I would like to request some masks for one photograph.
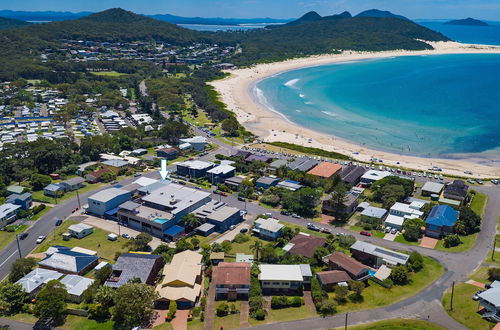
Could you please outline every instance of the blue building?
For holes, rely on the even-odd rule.
[[[177,164],[177,174],[180,176],[194,178],[204,177],[207,175],[207,171],[214,167],[215,164],[198,160],[190,160],[179,164]]]
[[[44,189],[44,195],[54,197],[58,197],[63,195],[65,191],[63,187],[57,184],[48,184]]]
[[[216,231],[221,233],[228,230],[231,226],[240,223],[243,219],[240,210],[236,208],[227,206],[223,206],[206,217],[208,223],[214,225]]]
[[[438,205],[433,207],[426,220],[426,225],[425,234],[430,237],[437,238],[453,233],[454,231],[453,227],[457,221],[460,213],[448,205]]]
[[[119,205],[131,199],[131,192],[121,189],[113,187],[100,191],[93,195],[88,198],[88,205],[87,212],[100,216],[102,216],[115,210],[114,214]]]
[[[266,176],[262,176],[264,177],[261,177],[255,181],[255,186],[259,188],[266,189],[267,189],[278,184],[279,180],[279,178]]]
[[[20,205],[23,210],[25,210],[29,209],[32,205],[32,197],[31,193],[25,192],[27,193],[19,194],[12,194],[8,196],[6,202],[11,203],[16,205]]]

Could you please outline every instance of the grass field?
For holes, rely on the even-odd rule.
[[[383,287],[373,282],[369,282],[370,286],[365,289],[362,294],[364,298],[362,302],[356,303],[350,302],[337,306],[337,312],[341,313],[374,308],[390,305],[404,299],[411,297],[422,290],[442,276],[444,273],[444,268],[435,260],[428,257],[424,257],[424,268],[419,272],[411,275],[411,283],[403,286],[394,286],[389,289]],[[335,295],[329,294],[333,297]]]
[[[477,214],[482,217],[483,216],[487,201],[488,197],[487,195],[479,192],[476,192],[476,193],[470,204],[470,208]]]
[[[348,326],[348,329],[357,330],[395,330],[444,330],[445,328],[433,323],[425,321],[420,320],[404,319],[391,319],[367,324],[352,326]],[[344,329],[342,328],[336,328],[339,329]]]
[[[450,311],[451,288],[446,291],[442,299],[442,303],[445,309],[450,316],[465,326],[471,329],[478,330],[489,329],[493,328],[494,324],[485,320],[476,312],[478,309],[478,302],[473,300],[472,297],[479,289],[478,287],[465,283],[461,283],[455,286],[453,305],[453,311]]]
[[[473,234],[465,236],[459,236],[461,241],[463,243],[457,246],[448,248],[444,247],[444,243],[443,239],[438,240],[438,242],[435,247],[436,250],[444,251],[449,252],[463,252],[468,250],[472,248],[474,245],[477,239],[478,233]]]
[[[67,228],[71,225],[77,223],[70,220],[66,220],[49,235],[44,242],[37,247],[33,252],[37,253],[46,251],[50,246],[57,245],[66,246],[72,248],[76,246],[96,251],[98,256],[107,260],[114,260],[115,254],[117,252],[127,252],[126,243],[129,241],[121,237],[120,237],[115,241],[111,241],[106,238],[109,233],[99,228],[94,228],[94,232],[90,235],[81,239],[72,238],[68,241],[64,241],[62,238],[62,233],[67,232]]]
[[[238,313],[234,313],[236,314],[232,314],[222,317],[215,316],[214,328],[217,329],[236,329],[240,328],[240,314]],[[234,303],[238,311],[240,310],[241,306],[241,302],[239,301],[235,301]],[[223,302],[218,302],[217,306],[222,303]],[[229,305],[232,303],[228,303]]]
[[[64,325],[58,328],[73,330],[91,330],[95,329],[104,330],[110,330],[115,329],[113,321],[102,322],[98,322],[94,320],[87,319],[89,318],[72,315],[67,315],[66,320]]]
[[[39,191],[36,191],[32,193],[33,200],[35,200],[41,202],[53,204],[56,204],[62,201],[65,200],[69,199],[76,196],[77,192],[75,191],[68,192],[59,198],[57,198],[57,203],[55,198],[47,196],[44,195],[43,190]],[[80,194],[84,194],[82,193],[88,192],[101,187],[105,185],[104,183],[96,183],[92,184],[90,183],[86,183],[85,187],[82,188],[78,190],[79,195]],[[81,200],[82,204],[84,204],[84,200]]]
[[[410,245],[417,246],[419,245],[419,242],[414,242],[406,240],[402,234],[401,234],[397,236],[396,237],[394,240],[396,242],[402,243]]]
[[[15,232],[0,231],[0,250],[2,250],[3,249],[15,239],[16,235],[21,233],[27,229],[29,227],[26,225],[20,225],[15,231]]]
[[[469,278],[475,281],[481,282],[482,283],[488,283],[490,282],[488,278],[488,267],[484,266],[480,266],[474,273],[470,274]]]
[[[98,72],[90,72],[93,74],[98,76],[113,77],[117,77],[127,75],[126,73],[121,73],[114,71],[102,71]]]
[[[292,307],[280,309],[270,309],[268,314],[265,320],[259,321],[249,317],[249,322],[251,326],[256,326],[271,323],[290,321],[315,317],[318,315],[314,312],[311,313],[308,309],[306,305],[302,305],[301,307]]]

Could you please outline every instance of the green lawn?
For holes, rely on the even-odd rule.
[[[11,243],[15,238],[16,234],[19,234],[26,230],[29,227],[26,225],[19,225],[21,226],[17,226],[17,228],[15,232],[11,232],[3,231],[5,230],[0,231],[0,250],[4,249],[7,245]]]
[[[53,197],[45,196],[43,190],[39,191],[32,192],[33,201],[34,200],[41,202],[53,204],[57,204],[55,199]],[[104,183],[96,183],[92,184],[87,182],[84,187],[78,190],[79,195],[93,190],[101,187],[105,185]],[[66,200],[76,196],[77,192],[76,191],[72,191],[64,194],[64,195],[56,199],[58,203],[64,200]],[[81,199],[81,205],[85,204],[84,200]]]
[[[196,318],[189,322],[188,323],[188,329],[191,330],[202,330],[204,329],[204,325],[203,321],[200,320],[200,318]]]
[[[469,276],[470,279],[483,283],[488,283],[490,282],[488,278],[488,267],[484,266],[480,266],[476,271]]]
[[[433,323],[425,321],[420,320],[406,319],[390,319],[392,320],[387,320],[366,324],[354,326],[349,326],[348,329],[357,330],[395,330],[444,330],[445,328]],[[344,329],[342,328],[336,328],[339,329]]]
[[[127,252],[126,244],[129,240],[120,237],[115,241],[111,241],[107,239],[108,232],[98,228],[94,228],[94,233],[81,239],[72,238],[68,241],[63,241],[61,234],[67,232],[67,228],[71,225],[77,223],[70,220],[65,220],[61,226],[56,228],[47,238],[47,239],[34,250],[35,253],[44,252],[51,246],[58,245],[66,246],[72,248],[76,246],[96,251],[98,256],[107,260],[114,260],[115,254],[117,252]]]
[[[483,216],[487,201],[488,197],[487,195],[479,192],[476,192],[476,193],[470,204],[470,208],[477,214],[482,217]]]
[[[215,316],[214,328],[217,329],[236,329],[240,328],[240,314],[238,313],[234,313],[236,314],[232,314],[222,317]],[[229,305],[233,303],[234,303],[239,312],[241,306],[241,302],[240,301],[236,301],[234,302],[227,302]],[[217,306],[222,303],[223,302],[218,302]]]
[[[49,212],[52,208],[51,206],[47,206],[47,204],[43,210],[32,217],[29,219],[33,221],[37,220],[44,215]]]
[[[397,236],[396,237],[394,240],[396,242],[402,243],[410,245],[418,246],[419,244],[419,242],[414,242],[406,240],[402,234],[401,234]]]
[[[459,245],[454,247],[449,248],[445,248],[444,246],[444,242],[441,238],[438,242],[435,247],[436,250],[444,251],[449,252],[463,252],[468,250],[472,248],[474,245],[476,241],[478,234],[479,233],[475,233],[475,234],[464,236],[460,236],[460,239],[463,243]]]
[[[424,268],[419,272],[411,275],[411,283],[403,286],[396,286],[396,285],[389,289],[370,281],[368,286],[362,293],[364,300],[358,303],[349,302],[337,307],[337,312],[340,313],[376,308],[393,304],[401,300],[411,297],[431,284],[444,274],[444,268],[435,260],[428,257],[424,257]],[[329,295],[333,297],[334,293]]]
[[[451,288],[447,290],[443,296],[442,301],[443,306],[450,316],[468,328],[476,330],[489,329],[493,328],[494,324],[485,320],[477,313],[478,307],[478,302],[473,300],[472,297],[479,289],[478,287],[464,283],[455,285],[453,304],[453,311],[450,311]]]
[[[173,329],[172,325],[170,323],[166,322],[164,323],[163,323],[159,325],[154,327],[153,329],[156,330],[169,330]]]
[[[5,318],[21,322],[33,324],[38,320],[38,318],[31,314],[25,313],[20,313],[18,314],[13,315],[9,316],[4,316]]]
[[[270,309],[268,314],[265,320],[261,321],[256,320],[250,317],[249,318],[249,322],[251,326],[256,326],[264,324],[280,322],[290,321],[310,318],[318,316],[315,312],[310,313],[306,305],[302,305],[301,307],[292,307],[280,309]]]
[[[128,75],[125,73],[121,73],[114,71],[101,71],[99,72],[90,72],[93,74],[99,76],[113,77],[117,77],[125,75]]]
[[[112,321],[102,322],[98,322],[94,320],[87,319],[89,318],[72,315],[67,315],[65,323],[61,328],[63,329],[78,330],[91,330],[95,329],[104,330],[110,330],[114,329],[114,322]]]

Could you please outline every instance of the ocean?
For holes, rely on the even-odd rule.
[[[500,159],[500,55],[488,54],[469,54],[465,55],[445,55],[409,56],[324,65],[285,72],[263,80],[255,85],[252,92],[261,104],[283,115],[286,119],[308,128],[333,135],[378,150],[428,157]]]
[[[500,22],[488,21],[489,26],[469,26],[449,25],[445,25],[445,21],[438,20],[434,21],[422,20],[416,20],[417,23],[433,30],[441,33],[453,40],[464,43],[471,43],[493,45],[500,45]]]

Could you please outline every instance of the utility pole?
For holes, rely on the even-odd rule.
[[[22,258],[21,250],[18,236],[16,233],[16,238],[18,249],[19,254],[19,258]]]
[[[453,305],[454,291],[455,281],[453,281],[452,284],[452,289],[450,303],[450,311],[453,311]]]
[[[119,236],[121,237],[121,231],[120,224],[119,220],[117,221],[118,227]]]
[[[79,198],[79,193],[77,189],[76,192],[78,203],[78,208],[81,209],[80,199]]]
[[[492,258],[492,261],[495,261],[494,255],[495,257],[496,243],[496,236],[494,239],[493,245],[492,256],[491,260]]]
[[[348,324],[348,314],[346,311],[345,318],[345,325],[344,329],[347,330]]]

